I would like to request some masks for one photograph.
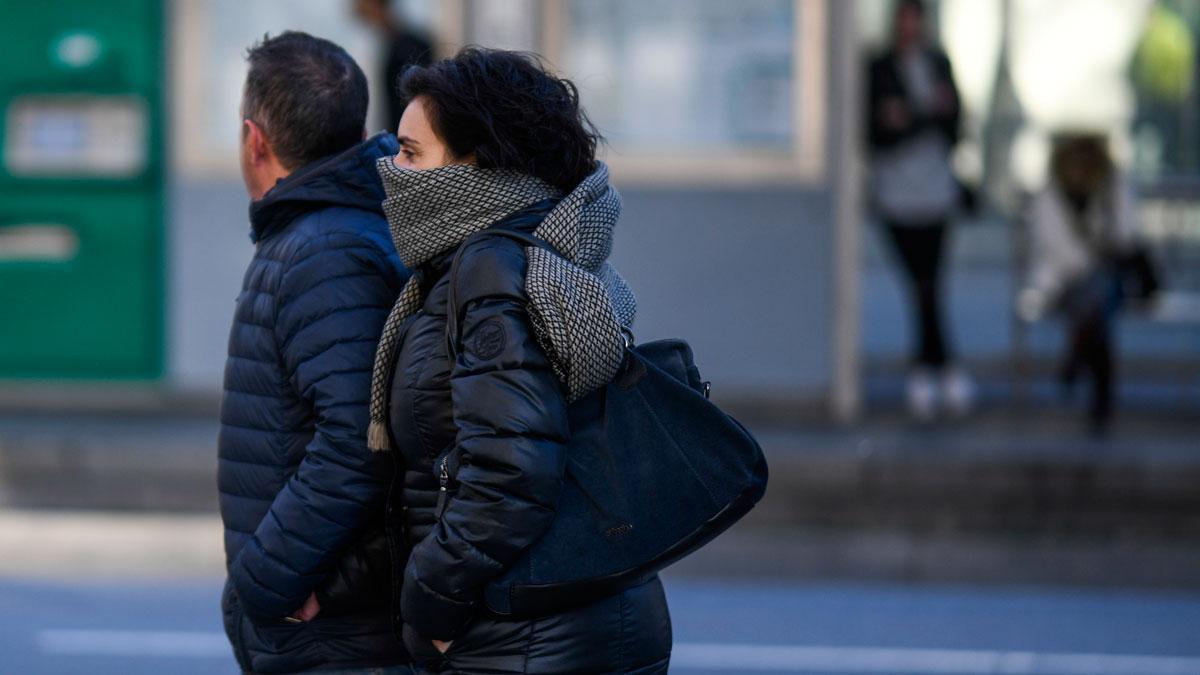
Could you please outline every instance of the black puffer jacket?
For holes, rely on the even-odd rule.
[[[389,456],[370,452],[366,445],[369,380],[381,327],[407,274],[396,255],[379,205],[383,195],[374,160],[398,152],[395,137],[379,135],[339,155],[298,170],[251,207],[255,253],[245,276],[230,336],[221,415],[218,479],[229,577],[222,600],[226,629],[242,669],[263,673],[403,664],[409,659],[391,631],[388,607],[390,565],[382,521],[385,493],[395,468]],[[323,609],[312,623],[296,624],[283,621],[315,590]]]
[[[407,567],[393,572],[394,594],[404,620],[403,639],[418,666],[427,671],[511,673],[665,672],[671,645],[671,629],[664,593],[658,579],[583,608],[531,621],[507,620],[487,612],[479,597],[484,585],[499,574],[542,534],[553,518],[564,471],[564,448],[569,436],[566,401],[560,384],[530,325],[524,298],[525,254],[519,244],[497,236],[473,243],[463,256],[456,288],[462,338],[456,362],[449,363],[446,336],[448,274],[453,251],[418,269],[426,297],[420,312],[408,320],[401,343],[390,395],[391,445],[401,453],[406,466],[403,484],[390,492],[388,531],[398,545],[412,545]],[[544,202],[503,221],[501,226],[532,231],[554,202]],[[430,638],[454,641],[445,657],[433,649]],[[439,505],[440,483],[448,487]]]

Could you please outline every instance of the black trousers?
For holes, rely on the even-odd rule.
[[[1067,285],[1058,302],[1068,322],[1066,356],[1060,376],[1064,383],[1072,385],[1082,370],[1090,372],[1093,380],[1093,389],[1089,415],[1094,424],[1103,425],[1112,418],[1116,372],[1114,337],[1114,319],[1128,297],[1145,299],[1157,292],[1160,286],[1158,274],[1146,251],[1139,249],[1128,253],[1110,254],[1091,273]]]
[[[885,226],[900,264],[907,279],[912,301],[917,338],[913,361],[915,365],[941,369],[952,357],[943,327],[941,304],[941,283],[945,244],[948,226],[945,220],[928,223],[914,224],[885,220]]]
[[[1081,370],[1090,371],[1092,378],[1092,396],[1089,408],[1089,419],[1096,424],[1106,423],[1112,416],[1115,379],[1115,364],[1113,342],[1112,310],[1106,308],[1104,299],[1092,297],[1078,300],[1067,311],[1068,326],[1066,355],[1060,376],[1065,384],[1073,384]]]

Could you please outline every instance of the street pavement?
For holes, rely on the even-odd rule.
[[[879,585],[722,580],[666,574],[665,578],[675,629],[675,648],[672,671],[690,675],[746,672],[801,673],[1011,674],[1084,675],[1200,675],[1200,593],[1015,587]],[[233,673],[237,671],[222,633],[218,608],[220,579],[98,580],[0,577],[0,674],[33,675],[88,673],[98,675]]]

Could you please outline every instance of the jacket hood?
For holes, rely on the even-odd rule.
[[[256,242],[271,235],[305,213],[331,207],[346,207],[360,209],[383,215],[381,204],[385,196],[376,168],[376,162],[382,157],[394,155],[399,151],[398,141],[391,133],[382,132],[342,152],[305,165],[279,181],[260,199],[250,203],[251,239]]]

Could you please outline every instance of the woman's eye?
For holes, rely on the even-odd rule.
[[[413,151],[405,149],[406,150],[402,150],[402,154],[407,160],[411,161],[415,158],[415,154]]]

